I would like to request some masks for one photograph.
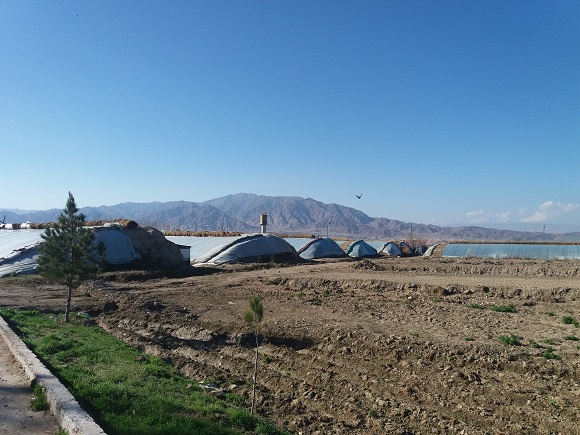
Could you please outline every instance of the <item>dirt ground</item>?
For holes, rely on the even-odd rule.
[[[204,381],[246,397],[249,404],[255,341],[242,319],[252,295],[261,295],[264,307],[259,364],[257,408],[260,414],[292,433],[313,434],[455,433],[470,434],[534,433],[580,434],[580,328],[565,321],[580,320],[580,261],[548,261],[385,257],[361,260],[337,260],[295,265],[245,265],[221,267],[200,276],[146,279],[143,274],[116,273],[77,291],[72,306],[95,316],[99,324],[123,340],[151,354],[161,356],[196,381]],[[0,305],[63,310],[66,290],[38,284],[33,288],[20,286],[19,280],[0,281]],[[510,339],[521,344],[505,344]]]
[[[33,391],[20,362],[15,359],[4,339],[0,336],[0,434],[25,434],[29,435],[54,434],[58,432],[59,426],[55,417],[48,411],[32,411],[31,402],[34,398]]]

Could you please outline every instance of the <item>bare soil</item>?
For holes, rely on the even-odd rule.
[[[49,410],[43,411],[33,411],[30,404],[34,398],[33,390],[20,362],[15,359],[4,339],[0,336],[0,434],[25,434],[29,435],[46,434],[55,434],[60,429],[55,417]]]
[[[74,309],[90,313],[107,330],[143,351],[165,358],[193,380],[211,382],[250,400],[254,355],[254,337],[241,319],[253,294],[262,296],[265,313],[261,328],[257,407],[259,413],[292,433],[312,434],[509,433],[580,433],[580,328],[562,319],[580,320],[580,261],[546,261],[384,257],[357,261],[340,260],[294,265],[245,265],[221,267],[200,276],[148,279],[147,274],[115,273],[79,290],[73,301]],[[22,287],[21,280],[0,281],[0,305],[60,310],[65,306],[65,290],[38,283]],[[506,345],[507,337],[521,344]]]

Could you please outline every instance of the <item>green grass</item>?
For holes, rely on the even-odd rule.
[[[36,384],[33,388],[34,397],[31,402],[31,408],[35,411],[44,411],[49,409],[49,404],[44,390],[40,384]]]
[[[568,336],[564,336],[564,340],[575,341],[580,341],[580,338],[576,336],[572,335],[566,335]]]
[[[551,347],[547,347],[541,355],[543,357],[547,359],[552,359],[559,360],[562,358],[561,357],[554,353],[554,349]]]
[[[516,306],[509,304],[511,305],[497,305],[491,306],[491,309],[494,311],[499,312],[512,313],[516,313],[517,311],[515,307]]]
[[[550,345],[556,345],[561,344],[561,340],[549,338],[543,340],[543,343]]]
[[[516,336],[512,334],[511,334],[507,336],[500,336],[499,339],[502,342],[508,345],[517,346],[521,345],[521,337]]]
[[[530,347],[535,348],[540,348],[541,346],[536,342],[532,339],[528,339]]]
[[[133,435],[146,433],[151,435],[172,434],[279,434],[284,433],[241,408],[243,402],[238,395],[227,394],[221,399],[209,395],[189,379],[179,374],[175,368],[158,358],[141,353],[95,326],[83,325],[80,318],[65,324],[61,316],[43,314],[33,311],[0,310],[0,313],[33,351],[61,380],[83,407],[109,435]]]
[[[563,316],[562,319],[562,323],[567,324],[572,324],[577,327],[579,327],[580,325],[580,323],[574,317],[570,316]]]
[[[485,309],[485,306],[480,304],[472,303],[467,305],[469,308],[478,309],[482,310]]]

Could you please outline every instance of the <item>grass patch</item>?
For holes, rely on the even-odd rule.
[[[35,383],[33,390],[34,397],[31,402],[31,408],[35,411],[44,411],[49,409],[49,404],[44,390],[41,385]]]
[[[48,315],[33,311],[0,310],[0,314],[5,318],[28,346],[61,380],[83,407],[109,435],[164,434],[280,434],[284,433],[240,407],[244,402],[234,395],[224,400],[211,396],[189,379],[179,374],[176,369],[159,358],[141,353],[95,326],[81,324],[82,320],[74,318],[71,323],[64,323],[62,315]]]
[[[469,308],[478,309],[482,310],[485,309],[485,306],[480,304],[472,303],[467,305]]]
[[[472,337],[465,337],[464,340],[467,341],[474,341],[476,340]]]
[[[562,319],[562,323],[567,324],[572,324],[576,327],[579,327],[580,325],[578,321],[574,317],[570,316],[563,316]]]
[[[491,306],[491,309],[494,311],[499,312],[512,313],[516,313],[517,311],[514,305],[508,304],[510,305],[495,305]]]
[[[555,339],[545,339],[544,338],[543,343],[550,345],[557,345],[561,343],[559,340]]]
[[[547,347],[541,355],[543,357],[547,359],[561,360],[561,357],[558,355],[554,353],[554,349],[551,347]]]
[[[521,345],[521,337],[519,337],[513,334],[511,334],[507,336],[500,336],[499,339],[502,342],[508,345],[517,346]]]
[[[564,340],[575,341],[580,341],[580,338],[576,336],[572,335],[566,335],[568,336],[564,336]]]
[[[533,348],[537,348],[535,349],[542,347],[539,344],[532,339],[529,339],[529,346]]]

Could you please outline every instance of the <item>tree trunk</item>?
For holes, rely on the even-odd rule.
[[[67,301],[65,313],[65,322],[69,323],[69,316],[73,289],[71,284],[69,284],[68,287]]]
[[[257,377],[258,367],[259,347],[258,336],[258,332],[257,329],[255,333],[256,343],[255,363],[254,366],[253,387],[252,398],[251,410],[251,414],[253,415],[255,407],[256,389]]]

